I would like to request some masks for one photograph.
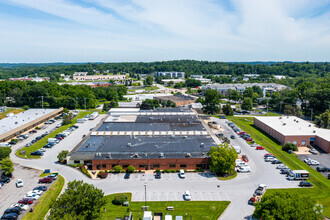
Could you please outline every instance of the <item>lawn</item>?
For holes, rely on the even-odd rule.
[[[152,213],[163,213],[163,219],[166,214],[172,215],[174,220],[176,215],[184,216],[188,216],[183,219],[200,220],[217,220],[227,207],[231,203],[227,201],[175,201],[153,202],[148,202],[147,200],[147,205]],[[141,220],[143,216],[142,206],[146,203],[142,202],[131,202],[131,193],[123,193],[126,194],[130,203],[128,207],[113,205],[112,202],[116,194],[106,196],[108,201],[105,207],[106,211],[105,214],[103,207],[101,210],[101,219],[108,220],[113,220],[117,217],[123,218],[125,214],[127,217],[131,211],[135,219],[139,220],[139,212]],[[169,206],[173,206],[175,211],[168,211],[165,209]]]
[[[63,177],[59,175],[58,174],[58,178],[56,181],[42,196],[34,207],[34,212],[29,212],[21,219],[24,220],[37,220],[44,219],[44,218],[48,212],[52,203],[56,200],[63,188],[65,181]]]
[[[24,111],[24,109],[9,108],[7,108],[5,112],[0,113],[0,120],[7,117],[5,116],[9,113],[17,114]]]
[[[23,158],[30,158],[34,159],[36,158],[40,158],[40,156],[30,156],[31,152],[35,151],[41,148],[48,143],[48,138],[52,138],[56,136],[58,134],[62,132],[70,127],[74,124],[75,124],[77,119],[79,118],[83,118],[83,117],[92,113],[94,111],[81,111],[78,115],[72,122],[72,124],[70,124],[62,126],[46,136],[29,147],[24,147],[16,151],[16,155]],[[25,154],[20,154],[20,151],[24,150],[25,150]]]
[[[274,139],[269,135],[253,125],[253,117],[226,117],[231,121],[243,130],[249,133],[254,140],[259,144],[265,147],[269,152],[273,154],[286,165],[291,169],[296,170],[306,170],[310,173],[310,177],[309,181],[313,183],[314,187],[307,189],[271,189],[266,192],[279,191],[289,191],[291,192],[296,191],[297,193],[309,196],[311,198],[316,200],[324,206],[324,215],[330,217],[330,181],[323,176],[308,165],[302,161],[294,154],[289,154],[283,151],[282,150],[282,146]]]
[[[133,92],[137,90],[143,90],[148,91],[160,89],[156,86],[146,86],[148,87],[143,87],[136,89],[128,89],[128,92]]]

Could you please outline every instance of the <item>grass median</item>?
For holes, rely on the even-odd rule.
[[[163,219],[166,214],[172,215],[174,220],[176,216],[188,216],[183,219],[201,220],[205,219],[210,220],[217,220],[231,202],[227,201],[174,201],[152,202],[147,202],[147,206],[149,206],[149,211],[152,211],[152,213],[163,213]],[[111,204],[115,196],[121,194],[112,194],[107,196],[107,203],[105,207],[106,211],[105,214],[103,208],[101,210],[101,219],[113,220],[117,217],[123,218],[125,214],[127,217],[131,211],[135,219],[139,219],[143,217],[143,212],[142,207],[146,204],[143,202],[131,202],[131,193],[120,193],[126,195],[130,203],[128,207],[117,205]],[[175,207],[173,211],[165,210],[169,206]]]
[[[59,175],[58,174],[58,178],[56,181],[42,196],[34,207],[34,211],[33,212],[29,212],[21,219],[24,220],[37,220],[44,219],[44,218],[48,212],[52,204],[58,197],[63,188],[65,181],[63,177]]]
[[[253,125],[253,117],[228,117],[229,120],[233,122],[244,131],[248,132],[255,141],[259,144],[265,147],[269,152],[273,154],[286,165],[293,170],[307,170],[310,174],[309,181],[313,183],[314,187],[307,189],[273,189],[267,190],[271,193],[273,191],[288,191],[292,192],[294,191],[300,194],[310,196],[311,199],[314,199],[324,206],[324,215],[330,217],[330,182],[322,175],[316,171],[308,165],[302,161],[294,154],[289,154],[286,152],[282,151],[282,146],[272,137],[260,129]]]
[[[78,115],[78,116],[73,119],[71,124],[65,125],[60,127],[46,136],[29,147],[24,147],[16,151],[16,155],[23,158],[36,159],[41,157],[39,156],[34,156],[30,153],[36,151],[41,148],[48,143],[48,138],[53,138],[58,134],[62,132],[70,127],[75,124],[77,119],[82,118],[85,116],[90,114],[94,112],[92,111],[81,111]],[[25,150],[25,154],[20,154],[21,151]]]

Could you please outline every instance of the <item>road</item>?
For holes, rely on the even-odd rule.
[[[67,181],[80,180],[92,184],[103,190],[106,195],[109,194],[123,192],[132,192],[132,201],[144,201],[144,184],[147,183],[147,201],[182,201],[182,195],[185,190],[190,190],[193,200],[216,200],[231,201],[231,203],[221,218],[225,220],[240,219],[244,219],[253,213],[254,207],[247,204],[254,191],[260,183],[266,184],[270,188],[291,188],[298,187],[298,183],[293,181],[287,181],[283,175],[281,175],[274,165],[264,162],[263,157],[266,151],[258,151],[251,147],[228,127],[224,119],[218,119],[214,118],[211,120],[217,120],[225,130],[224,133],[228,137],[233,134],[237,137],[233,140],[231,144],[240,146],[242,150],[242,154],[246,154],[250,160],[249,165],[253,171],[248,174],[240,174],[234,179],[225,181],[221,181],[212,175],[206,174],[188,173],[186,179],[181,179],[175,174],[163,174],[161,179],[156,180],[152,174],[132,174],[131,178],[127,180],[123,178],[123,174],[110,174],[108,178],[101,180],[91,180],[84,175],[73,168],[63,165],[57,163],[57,154],[62,150],[72,150],[81,140],[83,135],[88,133],[90,128],[95,126],[105,115],[101,116],[92,121],[88,121],[83,124],[79,124],[79,128],[53,148],[48,150],[42,158],[37,160],[22,159],[12,155],[13,161],[18,164],[23,164],[28,167],[42,170],[46,168],[58,171]]]

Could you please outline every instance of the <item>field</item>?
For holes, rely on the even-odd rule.
[[[273,154],[286,165],[291,169],[296,170],[306,170],[310,173],[310,177],[309,181],[313,183],[314,187],[313,188],[297,189],[271,189],[266,192],[281,191],[285,191],[296,192],[300,194],[306,195],[315,200],[324,206],[324,215],[330,217],[330,181],[323,176],[298,158],[297,158],[295,154],[289,154],[283,151],[282,150],[282,146],[274,139],[269,135],[253,125],[253,117],[226,117],[231,121],[243,130],[249,133],[254,140],[259,144],[265,147],[269,152]]]
[[[75,124],[77,119],[82,118],[87,115],[88,115],[95,111],[81,111],[78,115],[72,122],[72,124],[70,124],[62,126],[46,136],[29,147],[24,147],[16,151],[16,155],[23,158],[30,158],[34,159],[36,158],[40,158],[40,156],[32,156],[31,153],[32,152],[37,150],[41,148],[48,143],[48,138],[52,138],[56,136],[58,134],[62,132],[70,127],[74,124]],[[25,154],[20,154],[20,151],[24,150],[25,150]]]
[[[59,175],[57,180],[56,181],[42,196],[38,201],[38,202],[34,207],[34,212],[29,212],[21,219],[24,220],[35,220],[44,219],[50,208],[50,205],[56,200],[63,188],[65,181],[63,177]]]
[[[7,108],[5,112],[0,113],[0,120],[4,118],[6,118],[6,116],[8,113],[12,113],[17,114],[24,111],[24,109]]]
[[[160,89],[156,86],[149,86],[147,87],[142,87],[138,89],[128,89],[128,92],[133,92],[137,90],[141,90],[150,91]]]
[[[217,220],[227,207],[230,202],[226,201],[167,201],[165,202],[147,202],[147,206],[149,206],[149,210],[155,213],[163,213],[163,218],[164,220],[164,215],[168,214],[172,215],[174,220],[176,215],[184,216],[184,219],[199,220]],[[114,205],[112,203],[114,197],[119,194],[114,194],[106,196],[108,201],[105,207],[106,211],[105,214],[103,207],[101,210],[101,219],[108,220],[113,220],[117,217],[123,218],[125,214],[127,217],[131,211],[135,219],[139,219],[143,217],[143,211],[141,208],[146,204],[143,202],[131,202],[131,193],[123,193],[126,194],[130,203],[129,207]],[[174,211],[168,211],[165,209],[169,206],[174,206]]]

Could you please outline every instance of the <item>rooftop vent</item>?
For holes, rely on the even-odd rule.
[[[147,156],[147,153],[144,153],[144,156]]]
[[[186,157],[192,157],[190,153],[188,153],[187,152]]]
[[[171,135],[171,138],[174,139],[175,137],[175,135]]]
[[[131,147],[131,143],[127,143],[127,147]]]
[[[109,154],[106,154],[105,158],[106,158],[110,159],[111,157],[111,153],[107,153]]]
[[[204,147],[204,143],[202,143],[201,142],[200,147]]]
[[[189,137],[187,136],[182,137],[185,139],[186,139]]]
[[[164,158],[164,153],[160,153],[159,156],[159,158]]]
[[[311,125],[308,126],[311,127]]]
[[[314,130],[313,133],[316,133],[316,130]]]
[[[285,123],[281,124],[284,126],[287,124]]]
[[[282,117],[279,117],[279,119],[282,119]]]
[[[135,158],[139,158],[139,154],[135,153],[133,157]]]

